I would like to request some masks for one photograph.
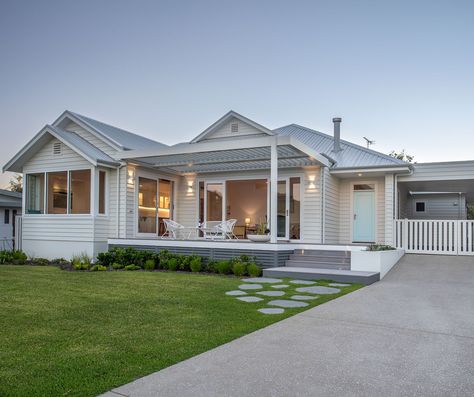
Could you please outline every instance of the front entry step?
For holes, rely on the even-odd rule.
[[[263,269],[263,276],[268,277],[285,278],[283,277],[310,280],[315,280],[319,279],[326,280],[330,280],[338,282],[357,283],[365,285],[370,285],[380,280],[380,273],[372,272],[358,271],[331,269],[314,268],[294,267],[274,267],[274,268]]]

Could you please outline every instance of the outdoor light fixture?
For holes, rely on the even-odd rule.
[[[133,169],[128,169],[128,176],[127,183],[133,185],[134,183],[135,174],[135,170]]]
[[[362,173],[358,173],[359,178],[360,177],[364,175]]]
[[[316,189],[316,183],[315,185],[316,175],[312,174],[308,176],[308,178],[310,182],[308,186],[309,189]]]

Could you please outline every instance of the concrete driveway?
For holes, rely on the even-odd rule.
[[[406,255],[382,281],[351,294],[317,307],[178,364],[109,392],[107,396],[209,397],[214,396],[418,396],[474,396],[474,257],[420,256]]]

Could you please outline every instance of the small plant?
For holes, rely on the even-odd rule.
[[[98,264],[95,265],[90,268],[90,271],[106,271],[108,267]]]
[[[259,266],[255,263],[250,263],[247,267],[247,271],[250,277],[258,277],[261,275],[262,271]]]
[[[247,263],[245,262],[237,261],[239,262],[235,262],[232,267],[232,271],[234,275],[240,277],[245,275],[247,271]]]
[[[144,268],[146,270],[151,271],[155,269],[155,260],[153,259],[148,259],[145,261]]]
[[[262,221],[257,225],[257,229],[256,231],[257,235],[265,235],[269,233],[270,231],[268,228],[268,224],[266,221]]]
[[[111,265],[114,270],[116,270],[123,269],[124,267],[124,265],[120,263],[114,263]]]
[[[367,251],[382,251],[395,250],[395,248],[389,245],[377,244],[372,244],[367,247]]]
[[[193,257],[190,263],[190,270],[193,272],[200,272],[202,269],[202,258],[197,256],[196,256],[194,257]]]
[[[179,259],[175,257],[171,257],[173,258],[168,259],[167,264],[167,269],[171,271],[175,271],[177,270],[179,265],[178,260]]]
[[[205,269],[202,269],[209,273],[216,273],[217,271],[217,267],[218,261],[214,260],[209,260],[205,266]]]
[[[50,265],[50,261],[48,259],[44,258],[35,258],[32,263],[35,265],[40,266],[46,266]]]
[[[0,264],[8,264],[21,265],[25,264],[28,258],[26,254],[24,252],[16,250],[2,250],[4,251],[0,251]]]
[[[126,271],[130,271],[141,270],[141,267],[134,264],[131,264],[124,267],[125,272]]]
[[[231,272],[231,265],[230,261],[222,260],[216,263],[216,269],[219,274],[230,274]]]

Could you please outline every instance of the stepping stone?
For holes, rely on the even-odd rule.
[[[252,296],[246,296],[244,297],[237,297],[236,299],[246,302],[255,302],[262,301],[263,299],[258,297]]]
[[[340,292],[341,290],[337,288],[334,288],[322,286],[312,286],[308,287],[304,287],[296,288],[296,291],[299,292],[317,294],[335,294]]]
[[[280,308],[261,308],[263,309],[258,309],[258,311],[264,314],[282,314],[284,311],[284,309]]]
[[[234,296],[247,295],[247,293],[243,291],[239,290],[232,290],[234,291],[229,291],[225,293],[227,295]]]
[[[257,292],[257,294],[267,296],[282,296],[286,293],[282,291],[259,291],[261,292]]]
[[[308,306],[308,303],[299,301],[289,300],[275,300],[268,302],[268,305],[273,306],[277,306],[287,308],[291,308],[304,307]],[[237,298],[240,299],[244,299],[242,298]]]
[[[311,285],[316,284],[316,282],[307,280],[291,280],[290,283],[294,284],[307,285]]]
[[[346,287],[351,285],[352,284],[336,283],[332,283],[328,284],[329,286],[334,287]]]
[[[293,300],[298,300],[302,301],[309,300],[317,299],[319,297],[317,296],[299,295],[294,295],[289,298]]]
[[[281,279],[273,278],[257,277],[255,278],[251,278],[243,279],[242,281],[246,282],[255,283],[279,283],[283,281]]]
[[[263,288],[263,286],[259,284],[242,284],[237,288],[244,290],[250,290],[259,289]]]
[[[280,289],[287,288],[290,286],[287,284],[279,284],[277,285],[273,285],[270,287]]]

